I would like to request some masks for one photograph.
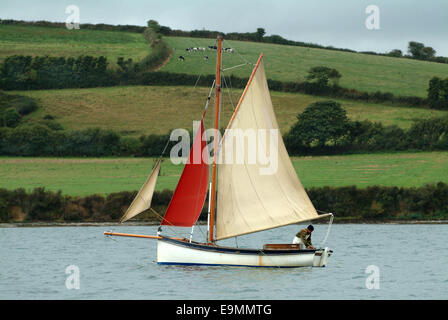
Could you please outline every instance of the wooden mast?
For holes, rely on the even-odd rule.
[[[220,100],[221,86],[221,65],[222,43],[222,36],[218,36],[217,55],[216,71],[215,92],[215,110],[214,127],[215,131],[214,136],[214,140],[212,172],[211,195],[210,213],[209,238],[209,242],[214,242],[214,231],[216,199],[216,157],[218,145],[219,115]]]

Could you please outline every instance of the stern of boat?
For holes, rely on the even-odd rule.
[[[319,249],[315,251],[313,261],[313,266],[316,267],[325,267],[327,264],[329,259],[333,252],[333,251],[328,248],[329,247],[324,247],[326,248]]]

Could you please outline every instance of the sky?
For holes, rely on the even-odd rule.
[[[65,22],[68,16],[64,11],[68,5],[77,5],[80,13],[80,23],[94,23],[144,25],[150,19],[157,20],[160,24],[174,29],[189,30],[202,29],[229,32],[254,32],[260,27],[265,29],[267,35],[277,34],[287,39],[361,51],[372,51],[384,53],[398,48],[406,54],[408,41],[417,41],[434,48],[439,56],[448,56],[448,0],[278,0],[274,1],[260,0],[229,0],[223,1],[185,0],[41,0],[0,0],[0,19],[11,19],[31,21],[41,20]],[[370,5],[376,6],[376,11],[365,12]]]

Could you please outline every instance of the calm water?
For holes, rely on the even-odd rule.
[[[296,268],[290,269],[223,267],[194,267],[166,266],[156,265],[156,241],[144,239],[105,237],[103,231],[113,229],[113,231],[146,234],[156,234],[156,227],[76,227],[0,228],[0,299],[270,299],[448,299],[448,255],[447,245],[448,225],[386,225],[338,224],[333,226],[327,244],[335,252],[326,268]],[[239,246],[261,247],[263,243],[290,242],[300,226],[289,226],[238,238]],[[79,269],[80,289],[66,289],[66,267],[75,264]],[[379,269],[379,289],[367,289],[365,280],[373,274],[365,271],[371,264]],[[316,229],[313,235],[313,242],[318,245],[325,235],[328,225],[315,225]],[[196,226],[195,238],[202,241],[205,236]],[[235,245],[235,239],[221,242],[227,245]]]

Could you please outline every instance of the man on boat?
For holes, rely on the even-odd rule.
[[[315,248],[312,244],[311,239],[311,235],[314,229],[313,225],[309,225],[308,227],[301,230],[297,233],[293,240],[293,244],[299,244],[299,248],[302,249],[315,249]]]

